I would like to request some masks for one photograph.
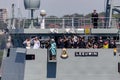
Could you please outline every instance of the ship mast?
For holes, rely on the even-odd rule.
[[[20,8],[20,1],[18,0],[18,12],[17,16],[19,19],[23,16],[22,15]]]
[[[15,29],[15,19],[14,21],[15,17],[15,13],[14,15],[15,7],[14,2],[12,5],[12,15],[11,24],[11,28],[14,29]]]

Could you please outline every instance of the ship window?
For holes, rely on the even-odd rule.
[[[11,56],[10,55],[10,49],[8,49],[7,52],[7,57]]]
[[[120,74],[120,62],[118,62],[118,71]]]
[[[35,55],[33,54],[27,54],[26,56],[26,60],[35,60]]]

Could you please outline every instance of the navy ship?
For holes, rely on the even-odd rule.
[[[26,19],[27,20],[23,20],[19,21],[15,19],[12,19],[11,24],[6,32],[6,49],[4,50],[4,54],[3,56],[1,70],[2,70],[1,75],[1,80],[119,80],[120,78],[120,51],[119,47],[120,47],[119,43],[120,37],[119,24],[119,20],[114,18],[113,19],[111,15],[113,10],[114,11],[120,12],[119,11],[116,7],[110,7],[111,5],[109,0],[107,0],[106,13],[107,14],[105,18],[99,19],[97,28],[92,25],[92,23],[91,19],[85,18],[76,18],[77,22],[75,22],[73,18],[64,18],[53,20],[47,19],[43,17],[46,15],[44,10],[41,11],[42,20],[41,25],[36,26],[36,22],[34,22],[33,18],[33,14],[31,16],[31,21]],[[35,8],[31,8],[35,6],[37,9],[40,2],[39,3],[40,0],[33,2],[32,7],[28,4],[30,0],[25,0],[25,7],[31,9],[31,14]],[[17,22],[20,24],[13,24],[14,22],[17,23]],[[38,4],[37,6],[33,5],[34,4],[38,3],[36,4]]]

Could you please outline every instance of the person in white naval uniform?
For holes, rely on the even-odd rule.
[[[30,49],[31,47],[31,42],[30,38],[28,38],[22,43],[25,44],[26,44],[26,49]]]
[[[40,42],[38,38],[39,37],[35,37],[33,40],[34,46],[33,44],[33,49],[37,49],[40,48]]]

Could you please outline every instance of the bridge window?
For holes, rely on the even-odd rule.
[[[27,54],[26,56],[26,60],[35,60],[35,54]]]

